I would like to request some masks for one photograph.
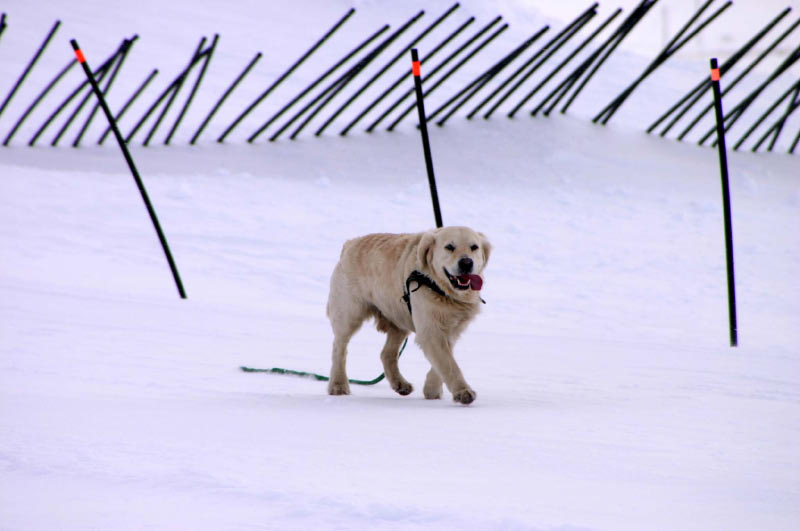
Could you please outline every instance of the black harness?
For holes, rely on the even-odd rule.
[[[405,286],[404,294],[401,298],[406,302],[410,314],[412,314],[412,310],[410,298],[410,294],[418,290],[423,286],[430,288],[435,293],[446,298],[449,296],[429,277],[423,273],[417,270],[413,270],[410,274],[406,281]],[[417,287],[411,291],[410,284],[413,282],[417,282]],[[487,302],[480,298],[481,302],[485,304]]]
[[[407,304],[410,314],[412,313],[412,309],[410,299],[410,294],[418,290],[423,286],[427,286],[437,294],[441,296],[447,297],[446,293],[429,277],[417,270],[413,270],[410,274],[406,281],[405,286],[404,294],[402,298]],[[416,288],[410,291],[410,284],[415,281],[418,284]]]

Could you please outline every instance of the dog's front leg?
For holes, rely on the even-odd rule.
[[[428,371],[423,390],[424,397],[427,399],[440,399],[442,393],[443,381],[436,369],[432,368]]]
[[[453,395],[454,401],[464,404],[469,404],[475,400],[476,394],[464,379],[463,375],[454,358],[450,342],[444,333],[434,326],[428,325],[427,329],[417,327],[416,340],[435,371]],[[431,397],[426,393],[426,398],[436,398],[434,390],[438,380],[429,374],[424,390],[431,391]]]

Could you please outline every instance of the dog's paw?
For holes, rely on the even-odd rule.
[[[437,388],[431,389],[426,386],[423,390],[424,397],[427,399],[441,399],[442,389],[441,385]]]
[[[409,395],[413,390],[413,385],[406,381],[402,381],[392,386],[394,391],[403,396]]]
[[[476,392],[471,389],[467,388],[462,390],[461,390],[454,393],[453,396],[454,401],[466,405],[471,404],[475,400],[476,396]]]
[[[330,381],[328,387],[328,394],[336,396],[337,395],[350,395],[350,390],[349,384],[347,381],[343,382],[338,382]]]
[[[428,374],[423,389],[423,394],[426,399],[442,399],[443,383],[441,379],[434,369],[431,369]]]

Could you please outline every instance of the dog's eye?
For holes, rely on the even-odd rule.
[[[445,249],[450,252],[454,252],[455,251],[455,247],[453,244],[449,244],[445,246]]]
[[[470,247],[472,251],[477,251],[479,247],[478,245],[474,244],[472,245],[470,246],[472,247]]]

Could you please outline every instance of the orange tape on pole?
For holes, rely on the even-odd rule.
[[[720,75],[720,70],[717,68],[715,68],[711,70],[711,80],[714,81],[719,81],[721,76]]]
[[[86,60],[82,50],[78,49],[75,49],[75,54],[78,61],[78,62],[82,64],[86,62]]]
[[[420,63],[419,61],[415,61],[413,62],[412,63],[412,74],[416,77],[420,77],[421,75],[421,70]]]

